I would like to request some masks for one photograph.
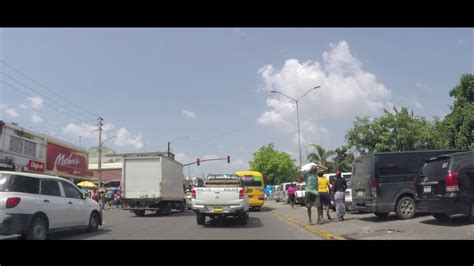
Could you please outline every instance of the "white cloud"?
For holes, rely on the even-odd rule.
[[[462,45],[464,44],[464,42],[461,38],[461,40],[458,40],[457,44]]]
[[[6,113],[10,116],[14,118],[18,117],[19,115],[19,114],[16,110],[12,108],[8,108],[7,110],[6,108]]]
[[[8,107],[8,105],[4,104],[0,104],[0,110],[3,109],[9,108]]]
[[[419,100],[415,98],[412,98],[411,101],[413,105],[414,105],[416,109],[421,110],[423,110],[423,106]]]
[[[76,137],[82,136],[81,137],[83,138],[96,139],[98,139],[98,137],[97,126],[92,124],[82,123],[80,124],[82,125],[77,125],[74,123],[70,123],[65,127],[63,129],[63,133],[66,134],[70,134]]]
[[[190,157],[184,153],[179,153],[175,154],[175,160],[183,164],[190,163],[191,161]]]
[[[139,134],[135,136],[129,133],[128,130],[122,127],[117,131],[116,135],[117,137],[114,143],[118,146],[121,147],[133,147],[137,149],[139,149],[143,147],[144,146],[142,138],[142,134]]]
[[[35,125],[36,124],[40,123],[44,121],[41,117],[34,113],[32,116],[32,121]]]
[[[43,108],[44,106],[44,102],[42,98],[38,96],[33,96],[35,97],[28,97],[27,100],[28,103],[26,104],[20,104],[19,107],[23,109],[27,109],[31,108],[39,110]]]
[[[196,119],[196,114],[194,112],[186,110],[183,110],[182,113],[186,118],[191,119]]]
[[[420,90],[425,91],[431,91],[432,89],[428,86],[427,85],[420,82],[417,82],[416,84],[416,88],[417,86]]]
[[[296,99],[302,96],[310,89],[318,85],[322,87],[309,93],[300,101],[299,108],[302,138],[313,143],[319,143],[322,135],[327,134],[327,130],[321,127],[326,122],[344,119],[352,119],[356,116],[373,115],[380,113],[383,109],[389,106],[388,102],[392,92],[376,79],[375,75],[364,70],[361,61],[352,55],[347,42],[342,41],[336,44],[330,44],[329,50],[323,53],[323,65],[316,61],[308,61],[300,63],[297,59],[288,59],[280,70],[270,65],[266,65],[259,69],[258,73],[262,80],[266,91],[275,90]],[[258,119],[258,123],[275,127],[288,134],[294,135],[297,131],[296,120],[296,105],[285,96],[278,94],[273,94],[266,102],[268,108]],[[313,126],[318,119],[317,127]]]

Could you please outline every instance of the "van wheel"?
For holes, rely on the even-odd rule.
[[[449,216],[445,214],[439,213],[437,214],[433,214],[433,217],[440,221],[449,221]]]
[[[28,240],[45,240],[47,237],[47,230],[48,232],[47,226],[45,220],[41,217],[36,217],[30,224],[28,232],[26,236],[27,241]]]
[[[396,215],[401,219],[410,219],[414,216],[416,211],[415,207],[415,203],[412,197],[403,197],[397,202],[396,211]]]
[[[205,221],[206,217],[202,214],[198,213],[196,213],[196,220],[198,225],[205,225]]]
[[[377,212],[375,213],[374,213],[378,218],[383,219],[384,219],[388,216],[389,212]]]
[[[93,212],[90,217],[87,232],[96,232],[98,230],[99,224],[99,215],[95,212]]]
[[[135,210],[133,211],[136,216],[144,216],[145,214],[145,210]]]

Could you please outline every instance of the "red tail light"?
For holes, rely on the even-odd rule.
[[[8,198],[6,202],[6,208],[14,208],[20,203],[21,199],[22,198],[16,197],[14,198]]]
[[[446,188],[446,192],[458,192],[459,190],[459,183],[458,176],[457,172],[450,172],[446,177],[445,184]]]
[[[245,193],[244,189],[240,189],[239,192],[239,199],[243,199],[245,194]]]
[[[371,182],[371,192],[374,197],[377,197],[377,190],[379,185],[377,181],[374,178]]]
[[[260,196],[259,195],[258,200],[265,200],[265,196]]]
[[[194,188],[191,193],[192,199],[196,199],[196,191]]]

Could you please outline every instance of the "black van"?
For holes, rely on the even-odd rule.
[[[416,194],[415,199],[417,211],[420,211],[432,213],[435,218],[439,220],[448,220],[450,215],[462,214],[468,217],[474,222],[474,150],[468,152],[456,153],[435,157],[427,160],[423,168],[421,176],[417,177],[415,182],[416,188]]]
[[[354,159],[352,170],[352,196],[356,210],[364,212],[371,212],[380,218],[384,218],[391,212],[395,212],[398,217],[402,219],[408,219],[413,217],[416,211],[414,198],[415,192],[414,181],[416,177],[420,175],[422,167],[427,159],[444,154],[459,152],[459,150],[434,150],[430,151],[412,151],[390,152],[379,152],[363,155]]]

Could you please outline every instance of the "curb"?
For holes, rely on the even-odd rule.
[[[322,238],[326,240],[348,240],[350,239],[344,237],[333,234],[328,231],[323,230],[318,228],[313,225],[309,225],[294,218],[287,215],[282,214],[277,211],[272,211],[272,215],[273,214],[289,222],[297,225],[301,227],[307,231]]]

